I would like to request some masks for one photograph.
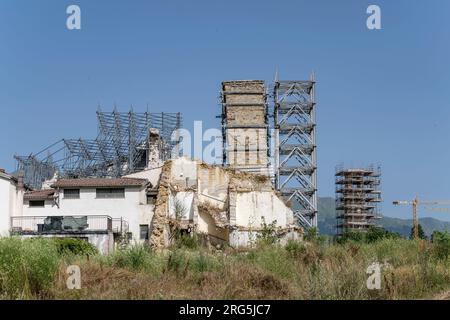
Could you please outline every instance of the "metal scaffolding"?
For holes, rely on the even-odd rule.
[[[340,236],[349,232],[365,232],[370,227],[374,225],[376,220],[379,216],[378,205],[381,201],[381,191],[379,191],[381,171],[380,167],[371,166],[367,168],[345,168],[339,165],[336,169],[336,205],[337,235]]]
[[[147,165],[148,159],[150,129],[158,129],[163,142],[160,156],[162,161],[171,158],[171,152],[177,141],[172,141],[172,133],[181,127],[182,119],[181,113],[137,113],[132,110],[128,112],[118,112],[116,109],[112,112],[97,111],[98,127],[98,136],[95,140],[79,139],[63,139],[51,145],[38,153],[25,156],[15,156],[17,163],[17,170],[24,173],[25,183],[35,189],[41,188],[43,182],[52,178],[57,174],[61,177],[117,177],[144,169]]]
[[[275,142],[274,159],[276,188],[281,192],[283,196],[291,202],[295,215],[302,226],[306,228],[317,227],[317,179],[315,103],[315,82],[313,75],[310,81],[283,81],[275,80],[274,89],[274,110]]]

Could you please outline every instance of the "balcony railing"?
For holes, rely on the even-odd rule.
[[[114,231],[113,228],[113,220],[110,216],[102,215],[86,215],[84,216],[81,215],[77,216],[31,216],[11,217],[11,232],[14,234],[24,234],[31,233],[29,234],[64,233],[79,233],[102,232]]]
[[[112,220],[112,231],[115,233],[125,233],[129,232],[129,225],[127,221],[122,218],[115,218],[113,219]]]

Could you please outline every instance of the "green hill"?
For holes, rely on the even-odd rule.
[[[318,202],[318,222],[320,233],[328,235],[333,235],[336,233],[335,202],[334,198],[328,197],[319,197]],[[388,230],[394,232],[401,234],[402,236],[409,237],[412,224],[412,219],[403,219],[384,216],[384,217],[379,220],[379,225]],[[433,231],[450,231],[450,222],[447,222],[432,218],[426,217],[428,218],[420,218],[419,222],[422,226],[427,236],[430,236]]]

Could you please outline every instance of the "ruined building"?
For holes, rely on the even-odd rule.
[[[28,180],[40,187],[33,190],[21,190],[22,202],[11,212],[0,213],[5,216],[0,232],[12,234],[25,238],[34,237],[65,237],[85,239],[97,247],[101,253],[107,254],[120,247],[146,242],[156,249],[161,249],[173,244],[179,232],[197,236],[207,246],[249,247],[255,242],[266,225],[274,225],[273,231],[283,244],[290,239],[302,239],[303,230],[297,224],[292,210],[274,187],[266,171],[261,174],[238,171],[229,167],[213,166],[172,154],[167,158],[167,151],[172,148],[167,137],[178,124],[174,122],[166,124],[160,123],[158,128],[153,128],[145,117],[130,119],[134,113],[125,114],[114,111],[110,116],[117,117],[117,122],[100,122],[101,129],[110,128],[95,140],[64,140],[61,148],[68,153],[62,156],[63,161],[54,160],[50,155],[39,161],[38,155],[18,159],[22,170],[27,172]],[[267,169],[267,148],[260,163]],[[102,135],[112,130],[115,136],[108,138]],[[254,155],[251,161],[257,161],[258,156]]]
[[[296,225],[292,211],[276,193],[268,177],[263,175],[256,175],[215,166],[211,166],[184,158],[178,158],[165,163],[162,169],[155,205],[150,242],[154,248],[164,248],[171,244],[176,230],[184,229],[187,233],[192,231],[199,235],[206,245],[221,246],[227,244],[234,248],[250,246],[257,241],[259,235],[265,224],[275,224],[274,232],[283,244],[288,240],[297,240],[302,238],[302,229]]]
[[[379,168],[370,167],[366,168],[350,168],[336,167],[336,202],[337,234],[339,236],[349,232],[366,232],[371,226],[375,225],[376,219],[379,218],[378,205],[381,201],[381,191],[379,190],[381,173]]]

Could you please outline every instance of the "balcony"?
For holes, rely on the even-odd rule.
[[[11,234],[16,235],[36,235],[59,234],[83,234],[106,233],[111,232],[116,233],[128,231],[128,223],[122,219],[113,219],[109,216],[103,215],[81,215],[77,216],[31,216],[11,217]]]

